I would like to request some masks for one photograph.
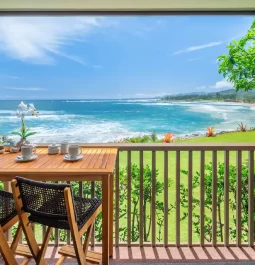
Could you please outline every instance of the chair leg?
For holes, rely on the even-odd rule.
[[[44,257],[47,249],[51,234],[52,234],[52,227],[48,227],[46,233],[45,237],[44,238],[43,243],[41,247],[39,255],[37,260],[37,264],[39,265],[43,265],[44,263]]]
[[[92,230],[93,232],[93,227],[94,223],[92,223],[87,230],[83,246],[83,250],[86,258],[88,249],[90,238],[91,240]]]
[[[81,239],[75,218],[74,211],[73,201],[71,192],[70,188],[66,188],[64,191],[64,193],[66,205],[68,220],[72,237],[73,241],[74,249],[76,254],[77,260],[79,265],[85,265],[87,264],[86,259],[86,257],[83,251],[82,242],[81,244]]]
[[[22,228],[26,238],[29,248],[34,259],[37,261],[40,254],[40,249],[35,238],[35,236],[32,229],[31,224],[29,221],[27,213],[23,211],[23,206],[22,201],[20,196],[20,192],[19,187],[15,184],[17,184],[17,180],[12,180],[11,184],[13,193],[14,200],[15,202],[16,208]],[[40,260],[40,265],[45,265],[48,263],[42,258],[41,262]]]
[[[31,260],[31,258],[26,258],[22,263],[21,265],[28,265]]]
[[[18,265],[17,261],[16,261],[13,253],[9,246],[9,245],[7,241],[3,230],[1,226],[0,227],[0,250],[3,258],[6,264],[11,265]]]
[[[66,258],[66,256],[61,256],[57,262],[56,265],[62,265]]]
[[[20,222],[18,225],[18,227],[14,237],[13,241],[11,245],[11,249],[14,254],[16,250],[20,239],[22,234],[22,226]]]

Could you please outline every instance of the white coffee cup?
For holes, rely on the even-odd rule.
[[[67,154],[68,152],[68,143],[62,143],[60,147],[60,153],[63,154]]]
[[[82,154],[82,148],[78,145],[70,145],[68,149],[68,153],[70,157],[71,158],[73,159],[78,158],[76,157]]]
[[[33,155],[36,153],[36,148],[32,145],[24,145],[26,146],[22,146],[21,149],[21,153],[23,158],[26,159],[30,159],[32,156]]]

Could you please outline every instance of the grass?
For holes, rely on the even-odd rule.
[[[245,132],[228,133],[220,135],[213,137],[201,137],[184,140],[179,140],[178,143],[246,143],[250,143],[254,142],[255,138],[255,131],[251,131]],[[176,161],[175,152],[169,152],[168,171],[169,178],[173,179],[173,183],[169,189],[169,204],[174,204],[175,202],[176,165],[175,162]],[[156,167],[159,171],[158,181],[164,181],[164,152],[156,152]],[[175,242],[176,229],[175,224],[175,211],[172,211],[169,215],[169,227],[168,242]],[[181,221],[181,242],[187,242],[188,235],[188,231],[187,220]],[[200,170],[200,152],[193,152],[193,173]],[[181,154],[181,169],[186,170],[188,169],[188,152],[183,151]],[[127,166],[127,152],[121,152],[120,157],[120,168],[123,168]],[[144,165],[151,165],[151,152],[144,152]],[[133,151],[131,162],[139,165],[139,152]],[[230,154],[230,164],[236,165],[236,152],[232,151],[228,154]],[[205,155],[205,163],[209,163],[212,159],[212,152],[206,150]],[[217,162],[224,162],[224,152],[217,152]],[[181,174],[180,180],[182,184],[186,185],[188,180],[186,175]],[[199,242],[199,236],[193,232],[193,242]],[[248,157],[248,152],[242,152],[242,158],[244,162]],[[199,197],[199,190],[193,191],[193,196]],[[124,219],[119,221],[121,225],[126,226],[126,220]],[[163,193],[158,199],[159,201],[163,201]],[[181,213],[187,212],[187,209],[181,209]]]
[[[237,132],[221,134],[222,135],[217,135],[214,137],[201,137],[193,138],[185,140],[179,140],[176,142],[181,143],[179,142],[186,143],[248,143],[246,142],[251,143],[255,141],[255,131],[249,131],[245,132]]]

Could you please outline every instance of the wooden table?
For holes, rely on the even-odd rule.
[[[34,161],[22,163],[15,162],[15,157],[20,154],[16,154],[5,153],[0,155],[0,181],[5,181],[5,189],[10,190],[9,182],[16,176],[19,176],[40,181],[102,181],[102,257],[103,255],[102,265],[109,265],[109,256],[112,256],[113,250],[113,176],[117,152],[117,148],[83,148],[84,158],[77,162],[67,162],[63,160],[63,155],[48,155],[47,152],[48,152],[47,148],[37,148],[38,158]]]

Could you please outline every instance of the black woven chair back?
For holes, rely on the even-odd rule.
[[[68,220],[67,215],[66,206],[64,196],[64,189],[71,186],[67,184],[54,184],[34,181],[19,177],[16,178],[20,191],[21,198],[23,203],[23,207],[24,211],[36,216],[41,217],[62,220]]]
[[[17,215],[16,209],[12,193],[0,190],[0,225],[4,226],[7,223],[13,218]]]

